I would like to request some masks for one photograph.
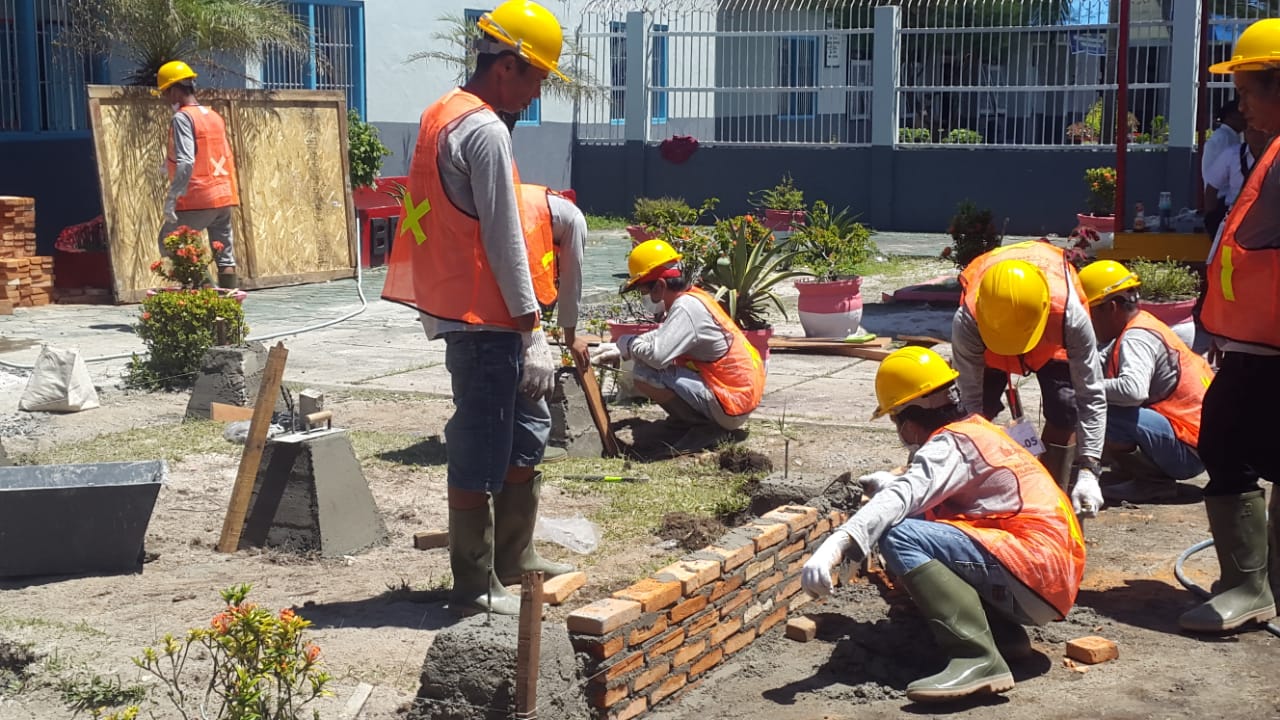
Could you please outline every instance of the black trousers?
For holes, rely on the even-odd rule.
[[[1220,362],[1218,371],[1204,397],[1198,451],[1210,477],[1204,495],[1232,495],[1257,490],[1259,477],[1274,482],[1280,481],[1280,449],[1277,444],[1280,421],[1276,411],[1280,406],[1280,356],[1268,356],[1230,351]]]
[[[1034,373],[1041,390],[1044,415],[1046,422],[1064,430],[1074,431],[1078,421],[1075,393],[1068,362],[1051,360]],[[1003,371],[987,367],[984,372],[983,385],[983,415],[990,420],[997,416],[1004,408],[1004,396],[1008,382],[1008,374]]]

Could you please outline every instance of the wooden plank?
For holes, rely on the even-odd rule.
[[[258,393],[249,430],[217,549],[221,552],[232,553],[237,550],[258,470],[265,445],[272,415],[282,380],[289,350],[279,341],[269,352]]]
[[[907,346],[915,346],[929,348],[948,341],[930,336],[918,335],[899,335],[893,338]]]
[[[881,361],[893,351],[881,345],[860,345],[835,341],[797,341],[785,338],[779,338],[775,337],[770,339],[770,350],[778,352],[800,352],[823,355],[853,357]]]
[[[522,579],[521,605],[519,618],[517,652],[516,701],[514,717],[518,720],[537,720],[537,682],[539,673],[541,628],[543,608],[542,589],[542,572],[525,572]]]
[[[590,414],[600,436],[602,443],[604,457],[616,457],[619,453],[619,448],[611,427],[608,412],[601,395],[595,375],[590,366],[583,368],[576,368],[579,385],[583,390],[587,400]]]
[[[216,402],[210,402],[210,419],[216,422],[229,422],[236,421],[251,420],[255,410],[253,407],[245,407]]]
[[[341,720],[353,720],[359,716],[375,687],[367,682],[360,682],[345,705],[340,715]]]

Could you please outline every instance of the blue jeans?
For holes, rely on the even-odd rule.
[[[447,482],[449,487],[476,492],[498,493],[502,490],[508,466],[533,467],[541,461],[551,429],[551,418],[545,399],[531,400],[518,390],[523,367],[523,349],[520,335],[512,331],[445,332],[447,369],[450,373],[455,411],[444,430],[448,460]]]
[[[908,517],[884,533],[878,545],[886,566],[897,578],[932,560],[938,560],[975,588],[984,601],[1014,621],[1025,625],[1039,624],[1044,621],[1031,616],[1018,600],[1019,593],[1009,591],[1014,584],[1021,586],[1021,582],[1008,572],[998,559],[964,532],[949,524]]]
[[[1106,441],[1127,445],[1136,445],[1144,454],[1172,479],[1181,480],[1193,477],[1204,471],[1204,466],[1194,450],[1177,438],[1169,421],[1159,413],[1148,408],[1108,406]]]

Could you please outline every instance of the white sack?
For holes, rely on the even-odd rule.
[[[25,390],[20,400],[19,409],[25,411],[73,412],[100,407],[99,399],[85,364],[78,350],[63,350],[44,345],[37,359]]]

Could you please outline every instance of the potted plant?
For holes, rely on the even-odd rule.
[[[996,228],[992,211],[986,208],[978,208],[973,202],[966,200],[958,204],[947,231],[953,242],[951,252],[943,255],[952,259],[961,270],[979,256],[1002,245],[1003,236]]]
[[[714,209],[718,203],[718,198],[708,198],[697,208],[693,208],[683,198],[667,197],[657,198],[637,198],[634,204],[632,217],[634,224],[626,227],[635,245],[674,232],[678,232],[685,227],[695,225],[703,217]]]
[[[56,288],[69,289],[88,287],[107,289],[111,288],[111,270],[107,247],[107,240],[103,215],[99,215],[89,221],[66,227],[60,232],[55,244],[54,263],[54,284]]]
[[[763,224],[767,229],[780,232],[791,232],[805,221],[805,208],[803,191],[796,187],[790,174],[786,174],[779,183],[772,187],[761,190],[753,194],[752,204],[764,211],[765,216]]]
[[[148,298],[164,291],[214,288],[215,284],[209,268],[210,258],[209,247],[202,233],[186,225],[178,227],[163,239],[168,256],[151,263],[150,270],[163,279],[176,284],[147,291]],[[247,295],[243,290],[216,289],[219,294],[242,303]],[[220,242],[214,241],[212,249],[216,252],[222,249]]]
[[[791,238],[797,253],[796,263],[810,272],[813,278],[796,280],[794,284],[799,293],[798,311],[806,336],[843,338],[858,332],[863,311],[863,304],[860,289],[862,278],[858,275],[860,266],[878,250],[871,239],[872,231],[851,217],[847,208],[834,214],[824,201],[816,201],[805,223]]]
[[[1198,275],[1186,266],[1174,260],[1154,261],[1135,259],[1126,265],[1141,280],[1139,308],[1153,315],[1171,327],[1192,321],[1192,313],[1199,293],[1200,283]]]
[[[1117,177],[1115,169],[1111,167],[1094,167],[1086,170],[1084,178],[1089,192],[1088,205],[1091,213],[1076,215],[1079,225],[1092,227],[1099,232],[1115,232],[1115,219],[1114,215]]]

